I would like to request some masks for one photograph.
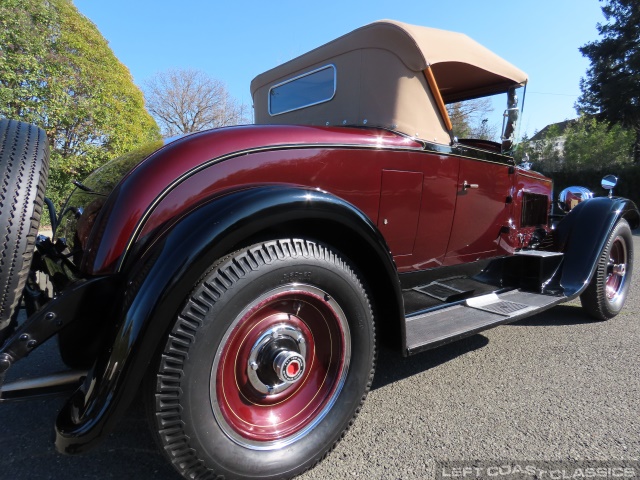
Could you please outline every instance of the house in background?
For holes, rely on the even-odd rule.
[[[556,123],[550,124],[534,134],[523,146],[528,155],[534,169],[541,169],[547,172],[552,172],[562,170],[564,159],[564,147],[566,139],[565,133],[568,127],[575,125],[580,120],[577,118]]]
[[[578,118],[574,119],[568,120],[547,125],[541,130],[535,133],[529,140],[529,142],[538,142],[553,139],[555,143],[554,146],[561,152],[564,146],[565,138],[564,133],[568,126],[575,124],[578,120]]]
[[[522,155],[528,154],[533,168],[547,173],[565,170],[600,170],[604,168],[622,168],[633,164],[633,147],[635,139],[635,132],[631,129],[600,120],[595,116],[584,115],[578,118],[548,125],[530,139],[522,141]]]

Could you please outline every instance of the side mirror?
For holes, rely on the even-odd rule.
[[[609,197],[612,197],[613,188],[617,185],[618,178],[615,176],[610,174],[606,176],[602,179],[601,184],[602,188],[609,191]]]

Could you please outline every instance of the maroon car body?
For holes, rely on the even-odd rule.
[[[283,126],[258,127],[248,126],[193,134],[166,145],[142,162],[125,177],[108,203],[108,215],[99,216],[97,232],[105,232],[88,239],[87,252],[81,267],[84,273],[92,275],[114,273],[120,269],[127,250],[185,211],[231,190],[274,184],[317,188],[331,193],[357,207],[380,229],[401,273],[467,262],[509,253],[526,246],[535,225],[521,225],[523,197],[526,193],[551,196],[551,181],[535,172],[514,171],[513,159],[496,155],[493,162],[429,150],[420,142],[393,132],[371,129]],[[501,237],[495,233],[512,218],[518,219],[513,231]],[[464,196],[458,194],[467,178],[478,182],[481,187],[467,192]],[[168,189],[178,178],[182,181]],[[506,203],[507,196],[514,200]]]
[[[66,386],[72,391],[56,422],[56,448],[64,453],[83,453],[113,428],[143,384],[152,419],[152,426],[170,461],[185,478],[277,478],[293,476],[316,464],[336,443],[356,416],[372,381],[377,336],[410,355],[534,314],[580,296],[587,312],[600,321],[615,316],[623,307],[634,262],[630,229],[640,225],[640,216],[634,202],[618,197],[575,197],[562,215],[552,215],[552,181],[544,176],[516,165],[513,156],[519,111],[516,92],[527,84],[525,74],[465,36],[386,20],[368,25],[259,76],[252,82],[257,124],[203,131],[146,147],[111,162],[80,182],[61,213],[53,239],[39,237],[24,298],[30,318],[0,347],[0,374],[50,337],[57,335],[63,360],[76,370],[55,378],[45,377],[29,385],[3,385],[3,401]],[[445,105],[492,94],[507,94],[501,142],[456,138]]]

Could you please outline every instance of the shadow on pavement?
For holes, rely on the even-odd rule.
[[[400,352],[384,345],[380,346],[375,376],[371,389],[374,390],[423,372],[487,345],[490,341],[481,333],[441,347],[408,357],[403,357]],[[579,305],[560,305],[534,316],[507,325],[505,326],[552,327],[593,323],[593,321]]]
[[[447,362],[465,354],[481,348],[487,345],[489,341],[485,336],[478,334],[468,338],[421,353],[404,358],[400,352],[387,346],[380,346],[377,363],[376,371],[371,389],[374,390],[423,372]]]
[[[3,452],[0,462],[0,478],[58,479],[67,478],[83,479],[88,478],[112,479],[133,478],[140,480],[176,480],[180,477],[168,463],[158,449],[147,425],[144,407],[140,398],[136,400],[113,433],[109,435],[93,450],[85,454],[74,456],[67,456],[56,453],[53,443],[53,427],[57,413],[65,401],[63,396],[22,402],[4,403],[0,409],[0,448]],[[378,365],[372,388],[376,389],[420,373],[487,345],[489,340],[481,335],[475,335],[466,339],[406,358],[398,352],[388,347],[381,347],[378,358]]]
[[[512,326],[560,326],[584,324],[589,324],[595,321],[578,305],[559,305],[547,311],[521,320],[510,324]]]
[[[163,457],[148,429],[144,408],[140,399],[135,402],[112,434],[108,435],[93,451],[77,456],[64,456],[56,452],[53,443],[54,424],[57,413],[65,401],[64,397],[31,400],[27,402],[4,403],[0,407],[0,448],[4,454],[0,457],[0,478],[58,479],[67,478],[83,479],[90,478],[111,479],[134,478],[141,480],[176,480],[180,477]],[[386,346],[380,347],[372,391],[421,373],[488,345],[489,339],[480,333],[462,340],[406,358],[398,351]],[[590,323],[589,318],[578,305],[561,305],[538,315],[510,324],[514,326],[545,327],[585,324]],[[19,373],[27,375],[41,372],[44,366],[55,367],[57,350],[53,347],[35,351],[29,360],[35,363]]]
[[[57,414],[66,400],[66,396],[59,396],[4,403],[0,404],[0,451],[0,479],[101,479],[178,480],[180,477],[167,462],[157,447],[148,427],[144,408],[140,398],[134,402],[113,433],[109,435],[93,450],[85,454],[70,456],[57,453],[54,446],[54,426]],[[36,350],[11,371],[11,380],[60,370],[62,366],[54,341]]]
[[[23,402],[3,404],[0,416],[0,421],[4,425],[10,425],[11,434],[8,438],[6,431],[1,435],[0,444],[3,454],[0,464],[1,478],[57,479],[112,478],[161,479],[176,480],[180,477],[162,456],[148,430],[144,413],[141,403],[133,406],[114,432],[93,450],[85,454],[74,456],[62,455],[56,452],[53,443],[53,426],[57,412],[64,402],[63,397],[54,399],[32,400],[26,409]]]

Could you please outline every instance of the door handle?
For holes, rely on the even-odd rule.
[[[463,183],[462,187],[464,191],[468,189],[477,189],[479,188],[479,184],[470,184],[465,180]]]

